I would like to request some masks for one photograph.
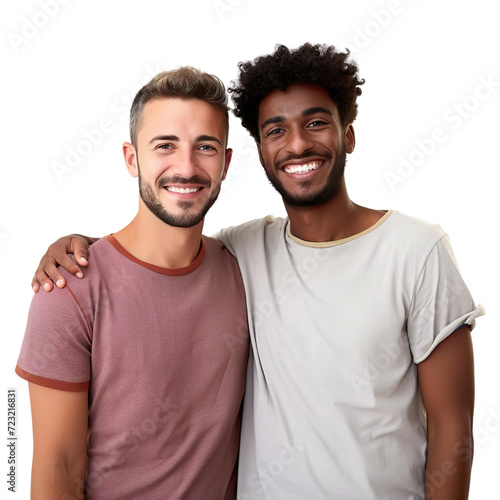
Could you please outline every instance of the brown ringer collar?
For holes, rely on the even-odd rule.
[[[179,276],[188,274],[196,270],[200,266],[204,259],[205,255],[205,244],[202,236],[199,253],[193,262],[186,267],[175,269],[166,268],[154,265],[136,258],[120,245],[114,236],[110,234],[104,237],[116,250],[129,260],[139,265],[157,273],[173,276]]]

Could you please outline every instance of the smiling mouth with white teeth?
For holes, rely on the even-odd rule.
[[[324,161],[314,161],[299,165],[287,165],[282,169],[287,173],[297,174],[295,173],[303,174],[307,173],[311,171],[319,169],[324,163]]]
[[[180,188],[172,186],[167,186],[164,188],[168,191],[176,193],[184,193],[182,194],[190,193],[194,193],[203,189],[203,187],[193,188]]]

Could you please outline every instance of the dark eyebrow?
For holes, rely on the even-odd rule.
[[[179,141],[179,137],[178,137],[174,135],[160,135],[154,137],[149,141],[148,145],[152,144],[153,142],[161,140],[162,141]]]
[[[309,116],[318,113],[324,113],[333,116],[333,115],[332,111],[322,107],[312,107],[314,108],[309,108],[303,111],[302,116]]]
[[[180,140],[178,136],[172,135],[161,135],[153,137],[149,142],[149,145],[156,141],[178,141]],[[201,135],[196,138],[196,142],[205,141],[213,141],[219,143],[222,147],[222,145],[221,141],[217,138],[213,136],[205,135]]]
[[[196,142],[200,142],[207,141],[216,142],[222,146],[223,146],[221,141],[216,137],[214,136],[205,135],[201,135],[196,138]]]
[[[269,125],[269,124],[285,122],[286,120],[284,116],[275,116],[264,121],[261,125],[261,130],[263,130],[265,126]]]

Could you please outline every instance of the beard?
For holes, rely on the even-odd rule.
[[[329,152],[328,155],[312,152],[299,156],[291,156],[283,160],[278,160],[270,168],[266,163],[264,169],[269,181],[282,197],[283,201],[286,205],[298,207],[312,206],[322,204],[331,200],[338,191],[342,179],[344,175],[346,159],[346,151],[343,143],[337,155],[333,166],[328,176],[326,183],[318,190],[312,191],[312,182],[307,180],[298,183],[302,191],[298,194],[289,192],[275,173],[281,165],[292,160],[304,160],[310,157],[322,157],[325,163],[333,158]]]
[[[195,204],[191,201],[177,201],[177,205],[181,212],[180,214],[173,214],[168,212],[163,205],[161,201],[147,182],[141,176],[139,165],[138,164],[139,178],[139,190],[140,196],[147,208],[159,219],[166,224],[175,227],[187,228],[192,227],[200,223],[216,200],[219,194],[221,188],[220,183],[207,200],[201,210],[197,213],[189,213],[189,209]],[[211,187],[211,182],[199,176],[194,176],[189,179],[185,179],[178,176],[161,178],[157,181],[157,189],[163,189],[162,186],[168,183],[183,184],[195,183],[204,185],[207,189]]]

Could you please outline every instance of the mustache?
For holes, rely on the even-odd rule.
[[[292,154],[284,158],[281,158],[275,161],[275,167],[279,167],[291,161],[298,160],[305,160],[312,157],[317,157],[321,158],[326,161],[332,159],[332,154],[328,152],[323,153],[319,153],[311,151],[307,153],[302,155],[296,155]]]
[[[208,180],[198,175],[193,176],[188,179],[182,177],[178,175],[166,177],[158,179],[158,184],[160,187],[166,184],[198,184],[202,185],[206,187],[210,187],[212,183]]]

